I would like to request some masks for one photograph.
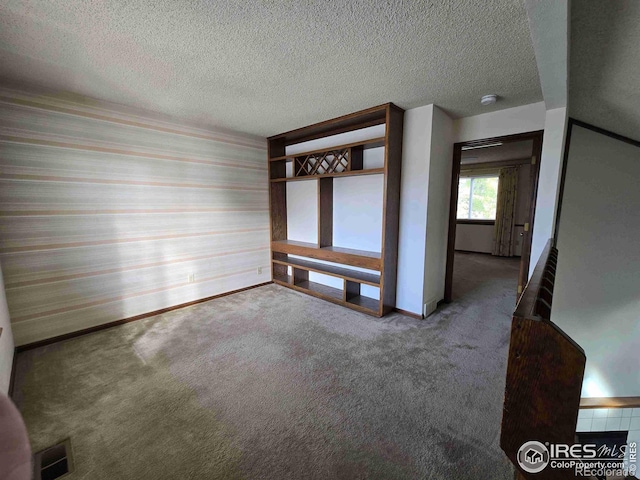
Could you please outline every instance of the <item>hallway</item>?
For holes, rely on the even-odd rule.
[[[453,297],[454,303],[466,304],[484,301],[493,296],[513,296],[513,307],[515,306],[517,285],[520,262],[520,257],[500,257],[479,253],[456,252],[454,263]]]

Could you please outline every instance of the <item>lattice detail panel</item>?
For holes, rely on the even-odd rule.
[[[294,172],[295,176],[302,176],[317,175],[346,172],[351,170],[351,148],[334,150],[318,153],[314,153],[304,156],[294,158]]]

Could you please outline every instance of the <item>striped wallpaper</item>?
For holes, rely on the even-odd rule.
[[[211,131],[175,124],[149,114],[143,115],[111,105],[33,95],[0,88],[0,258],[16,346],[245,287],[270,280],[266,141],[258,138],[219,131]]]

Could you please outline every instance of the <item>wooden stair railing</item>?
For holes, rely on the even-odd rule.
[[[549,465],[540,473],[526,473],[518,463],[518,451],[524,443],[537,440],[543,444],[574,444],[583,377],[586,359],[584,350],[550,320],[558,252],[550,239],[538,262],[531,278],[521,296],[514,312],[512,322],[500,442],[500,446],[518,470],[520,478],[539,480],[573,478],[573,471],[552,469]]]

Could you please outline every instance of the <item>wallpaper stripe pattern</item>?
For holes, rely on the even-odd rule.
[[[0,89],[0,257],[16,346],[269,281],[270,277],[266,142],[260,138],[223,131],[210,131],[178,124],[152,114],[136,112],[121,106]]]

